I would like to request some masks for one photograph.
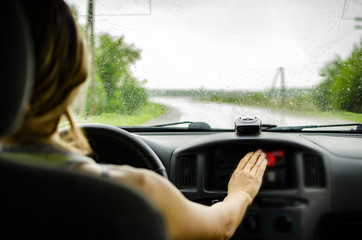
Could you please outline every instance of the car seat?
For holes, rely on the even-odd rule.
[[[167,239],[167,235],[164,221],[160,213],[152,203],[141,193],[127,186],[89,175],[12,160],[2,154],[0,146],[0,238],[23,239],[142,239]],[[0,138],[6,134],[14,128],[25,104],[28,99],[33,73],[33,59],[32,44],[25,16],[22,12],[21,5],[16,0],[2,2],[2,12],[0,19],[3,40],[0,49],[1,76],[0,83]]]

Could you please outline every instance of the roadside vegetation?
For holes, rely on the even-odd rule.
[[[362,114],[360,111],[359,113],[337,108],[325,109],[320,109],[316,103],[315,96],[316,92],[313,90],[292,90],[289,95],[287,90],[287,96],[283,99],[277,96],[270,97],[268,92],[252,92],[244,93],[242,97],[235,96],[236,94],[229,93],[229,97],[227,93],[223,96],[205,97],[201,98],[201,100],[235,104],[247,106],[254,106],[268,108],[273,108],[286,111],[297,113],[301,113],[313,116],[317,116],[329,118],[336,118],[343,119],[349,121],[358,123],[362,122]]]
[[[320,75],[323,79],[315,88],[297,89],[274,89],[267,91],[218,91],[201,89],[193,91],[181,90],[155,90],[149,91],[150,96],[170,96],[191,97],[201,101],[209,102],[210,101],[222,103],[228,103],[247,106],[254,106],[266,108],[274,108],[280,110],[330,118],[337,118],[359,123],[362,122],[362,39],[359,43],[354,45],[352,52],[345,60],[337,56],[329,62],[320,70]]]
[[[142,107],[137,113],[130,115],[131,114],[109,113],[105,112],[97,115],[92,115],[85,118],[82,116],[76,115],[75,120],[78,123],[98,123],[111,125],[116,126],[135,126],[140,125],[154,118],[165,114],[165,109],[162,105],[154,103],[148,103]],[[60,127],[64,127],[69,126],[67,122],[63,122]]]
[[[325,111],[338,110],[346,111],[356,113],[362,113],[362,39],[359,44],[355,44],[351,53],[344,61],[341,57],[337,56],[331,61],[327,63],[325,67],[321,70],[321,74],[324,78],[324,81],[318,85],[313,95],[313,100],[318,108]]]
[[[150,102],[148,93],[139,80],[134,77],[130,69],[135,62],[141,59],[141,50],[136,48],[134,45],[126,43],[123,36],[119,37],[112,36],[106,33],[90,36],[86,26],[78,24],[79,27],[89,48],[89,56],[90,66],[87,84],[80,90],[81,92],[72,107],[78,123],[101,123],[119,126],[139,125],[153,118],[163,115],[166,112],[164,106]],[[78,14],[76,8],[72,5],[72,10],[77,20]],[[62,125],[67,125],[67,122],[61,122]]]
[[[329,62],[321,69],[320,74],[323,78],[322,82],[313,89],[297,89],[277,90],[265,92],[238,92],[212,93],[208,96],[201,96],[201,100],[212,101],[226,103],[231,103],[241,105],[256,106],[281,109],[294,112],[302,112],[305,114],[344,119],[353,122],[362,122],[362,40],[357,44],[355,44],[351,53],[345,60],[337,56]]]

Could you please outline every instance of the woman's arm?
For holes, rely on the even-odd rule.
[[[191,201],[184,197],[182,193],[170,182],[158,174],[146,169],[140,169],[127,166],[109,165],[109,175],[111,179],[122,182],[126,182],[134,186],[144,192],[159,208],[165,218],[168,229],[172,239],[230,239],[239,225],[245,213],[247,207],[258,192],[261,184],[266,165],[265,154],[260,151],[253,153],[249,153],[240,161],[229,182],[227,197],[222,201],[210,206],[205,206]]]

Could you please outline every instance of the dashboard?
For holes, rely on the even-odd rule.
[[[170,181],[190,200],[206,205],[211,205],[223,199],[226,195],[227,183],[239,160],[248,152],[260,149],[267,153],[268,165],[260,192],[249,207],[241,224],[232,239],[335,239],[339,236],[346,238],[354,236],[362,232],[362,159],[362,135],[354,134],[326,133],[278,133],[263,132],[258,135],[251,135],[241,136],[231,132],[133,132],[140,138],[157,154],[166,168]]]
[[[241,158],[248,152],[260,149],[267,153],[268,164],[260,191],[252,203],[248,208],[243,220],[232,239],[261,240],[285,239],[301,240],[351,239],[362,233],[362,135],[355,133],[311,132],[262,132],[257,135],[239,135],[232,131],[182,131],[153,129],[123,128],[148,146],[158,157],[166,170],[168,178],[189,200],[209,206],[225,198],[229,178]],[[127,164],[137,167],[144,167],[133,153],[119,143],[118,138],[112,139],[108,136],[99,136],[90,141],[92,146],[102,158],[97,160],[106,159],[108,163],[119,164]],[[102,134],[106,131],[97,131]]]

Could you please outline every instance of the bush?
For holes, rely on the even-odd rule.
[[[260,92],[249,92],[246,97],[243,98],[242,103],[245,105],[251,105],[262,106],[266,104],[268,100],[268,99],[264,93]]]
[[[114,40],[111,36],[107,34],[99,35],[99,45],[96,50],[97,76],[97,109],[96,114],[108,113],[127,114],[134,114],[147,103],[148,97],[145,89],[139,86],[137,79],[132,74],[130,70],[130,66],[140,59],[140,50],[136,49],[133,45],[129,45],[125,43],[123,37]]]
[[[340,74],[336,76],[331,86],[331,91],[334,95],[330,98],[334,109],[339,110],[343,110],[358,113],[362,113],[362,41],[360,47],[356,46],[353,51],[351,56],[346,60],[341,69]]]
[[[113,97],[110,99],[106,97],[106,93],[102,83],[97,75],[96,96],[93,96],[90,91],[90,89],[88,89],[86,109],[88,115],[93,115],[89,113],[91,113],[92,109],[91,102],[91,98],[96,97],[95,101],[97,106],[95,114],[100,115],[103,113],[132,114],[138,112],[143,106],[147,104],[148,100],[148,96],[145,89],[136,85],[136,83],[130,81],[124,84],[120,87],[115,87],[113,91]]]
[[[134,85],[135,84],[126,83],[121,86],[120,89],[121,100],[123,104],[123,113],[128,114],[133,114],[140,110],[147,102],[148,97],[145,89],[141,87]]]
[[[321,72],[321,76],[325,77],[324,81],[317,87],[313,94],[313,98],[316,106],[322,110],[340,110],[358,113],[362,113],[362,40],[359,45],[355,45],[351,54],[344,62],[338,57],[326,65]]]
[[[331,89],[332,81],[329,81],[327,80],[323,82],[318,86],[315,89],[312,93],[312,96],[314,103],[319,110],[325,111],[332,110],[332,106],[330,101],[331,95]]]

